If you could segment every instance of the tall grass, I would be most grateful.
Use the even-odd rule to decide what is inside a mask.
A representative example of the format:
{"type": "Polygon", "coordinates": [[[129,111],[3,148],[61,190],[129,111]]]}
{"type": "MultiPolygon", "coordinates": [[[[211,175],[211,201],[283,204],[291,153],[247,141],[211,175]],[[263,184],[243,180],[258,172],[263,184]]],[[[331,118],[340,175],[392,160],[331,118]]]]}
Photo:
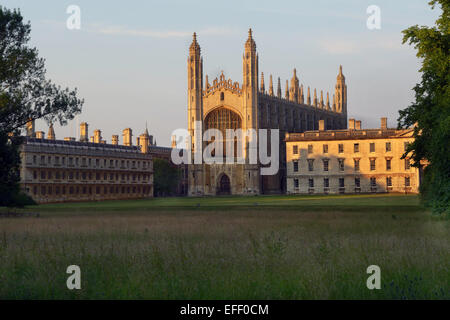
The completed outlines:
{"type": "Polygon", "coordinates": [[[386,201],[391,204],[389,210],[380,204],[380,198],[364,198],[365,204],[349,211],[353,198],[333,200],[335,204],[326,210],[313,210],[314,202],[321,199],[297,200],[297,207],[280,202],[277,210],[260,205],[228,206],[224,204],[207,208],[188,205],[175,209],[155,205],[153,201],[146,210],[143,203],[129,211],[123,202],[122,209],[114,211],[87,209],[80,214],[74,208],[43,210],[39,218],[0,218],[0,299],[450,299],[450,221],[435,219],[421,209],[413,197],[386,201]],[[381,266],[382,290],[368,290],[366,286],[366,268],[373,264],[381,266]],[[70,291],[66,286],[66,267],[73,264],[81,267],[82,289],[70,291]]]}

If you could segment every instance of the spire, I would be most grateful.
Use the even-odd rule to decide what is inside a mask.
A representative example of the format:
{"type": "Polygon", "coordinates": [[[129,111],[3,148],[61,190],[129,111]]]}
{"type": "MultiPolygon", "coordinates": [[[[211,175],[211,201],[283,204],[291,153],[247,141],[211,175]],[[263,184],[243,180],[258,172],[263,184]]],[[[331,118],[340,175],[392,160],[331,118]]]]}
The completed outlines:
{"type": "Polygon", "coordinates": [[[192,42],[190,46],[190,54],[193,55],[197,53],[200,54],[200,47],[197,41],[196,35],[195,31],[193,34],[193,38],[192,42]]]}
{"type": "Polygon", "coordinates": [[[308,85],[307,96],[307,104],[310,105],[311,105],[311,99],[310,92],[310,88],[308,85]]]}
{"type": "Polygon", "coordinates": [[[205,84],[207,90],[210,86],[208,79],[208,75],[206,75],[205,78],[205,84]]]}
{"type": "Polygon", "coordinates": [[[335,113],[336,111],[336,105],[335,94],[333,94],[333,104],[332,109],[335,113]]]}
{"type": "Polygon", "coordinates": [[[290,100],[298,103],[299,101],[299,80],[296,74],[296,70],[294,67],[293,74],[293,75],[291,79],[290,96],[290,100]]]}
{"type": "Polygon", "coordinates": [[[340,65],[339,69],[339,73],[337,77],[337,80],[344,80],[345,82],[345,76],[343,74],[342,69],[342,65],[340,65]]]}
{"type": "Polygon", "coordinates": [[[304,104],[304,94],[303,83],[300,87],[300,103],[303,104],[304,104]]]}
{"type": "Polygon", "coordinates": [[[285,97],[288,101],[289,99],[289,87],[288,80],[286,80],[286,84],[285,97]]]}
{"type": "Polygon", "coordinates": [[[146,123],[146,128],[144,134],[148,137],[149,136],[147,124],[147,120],[146,123]]]}
{"type": "Polygon", "coordinates": [[[261,87],[260,89],[261,93],[265,93],[265,89],[264,78],[264,74],[262,71],[261,76],[261,87]]]}
{"type": "Polygon", "coordinates": [[[270,75],[269,90],[269,94],[270,96],[274,96],[273,83],[272,75],[270,75]]]}
{"type": "Polygon", "coordinates": [[[317,101],[317,92],[315,87],[314,92],[314,99],[313,103],[314,101],[314,105],[316,108],[318,104],[317,101]]]}
{"type": "Polygon", "coordinates": [[[277,92],[277,97],[280,98],[282,97],[282,93],[281,86],[280,77],[278,77],[278,81],[277,92]]]}
{"type": "Polygon", "coordinates": [[[320,96],[320,107],[323,108],[324,106],[323,92],[321,89],[320,96]]]}
{"type": "Polygon", "coordinates": [[[252,30],[250,27],[248,33],[248,38],[245,44],[245,46],[246,52],[251,51],[256,51],[256,46],[255,42],[252,37],[252,30]]]}
{"type": "Polygon", "coordinates": [[[329,96],[329,92],[327,92],[327,100],[326,105],[328,110],[330,110],[330,103],[329,96]]]}

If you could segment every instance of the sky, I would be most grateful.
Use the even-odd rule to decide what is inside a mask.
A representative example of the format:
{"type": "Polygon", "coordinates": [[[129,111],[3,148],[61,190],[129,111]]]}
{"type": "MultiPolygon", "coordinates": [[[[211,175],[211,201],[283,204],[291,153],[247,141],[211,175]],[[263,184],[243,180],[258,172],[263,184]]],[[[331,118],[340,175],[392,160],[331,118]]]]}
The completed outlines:
{"type": "MultiPolygon", "coordinates": [[[[226,77],[242,83],[242,55],[249,28],[252,28],[259,56],[259,71],[264,73],[267,82],[270,74],[281,79],[283,94],[286,79],[290,79],[295,67],[301,84],[333,94],[340,64],[346,79],[348,94],[348,118],[361,119],[363,128],[375,128],[380,126],[380,117],[387,116],[389,127],[396,127],[399,110],[408,106],[414,99],[413,86],[420,81],[420,62],[413,47],[402,43],[401,31],[413,25],[433,25],[441,11],[428,7],[428,0],[408,0],[386,1],[382,0],[248,1],[131,1],[42,0],[38,1],[2,0],[1,5],[8,8],[19,8],[25,20],[31,22],[31,45],[37,47],[40,55],[46,59],[47,77],[63,87],[77,88],[79,96],[85,100],[82,113],[65,127],[55,126],[56,137],[61,139],[68,136],[79,137],[78,123],[88,122],[90,136],[95,129],[101,129],[103,138],[110,142],[112,134],[118,134],[121,140],[123,128],[131,127],[135,136],[144,132],[146,126],[159,145],[170,146],[171,131],[187,127],[187,55],[193,32],[197,34],[204,62],[204,75],[208,74],[210,82],[223,70],[226,77]],[[66,11],[69,5],[77,5],[81,12],[81,29],[69,30],[65,24],[70,15],[66,11]],[[365,23],[370,15],[366,11],[371,4],[380,7],[381,29],[370,30],[365,23]]],[[[42,121],[37,121],[35,129],[47,132],[47,125],[42,121]]]]}

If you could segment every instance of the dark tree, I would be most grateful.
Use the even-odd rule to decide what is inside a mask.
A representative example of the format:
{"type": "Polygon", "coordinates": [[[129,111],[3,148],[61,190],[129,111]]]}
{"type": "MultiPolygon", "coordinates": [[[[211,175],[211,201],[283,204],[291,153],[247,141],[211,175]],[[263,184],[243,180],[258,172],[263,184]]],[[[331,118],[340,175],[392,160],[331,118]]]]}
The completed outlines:
{"type": "Polygon", "coordinates": [[[63,126],[81,111],[83,101],[77,97],[76,90],[63,89],[45,78],[45,71],[44,59],[39,57],[37,49],[27,45],[30,39],[31,26],[29,22],[25,23],[19,10],[10,10],[0,6],[0,158],[0,205],[13,205],[19,191],[19,169],[20,161],[18,150],[21,140],[19,136],[25,124],[30,120],[45,119],[49,124],[57,121],[63,126]]]}
{"type": "Polygon", "coordinates": [[[178,183],[180,178],[179,170],[175,167],[170,164],[167,160],[153,158],[154,181],[154,196],[166,196],[175,195],[177,190],[178,183]]]}
{"type": "Polygon", "coordinates": [[[408,148],[406,153],[411,152],[415,167],[425,162],[424,175],[420,191],[425,204],[432,208],[433,212],[450,214],[450,83],[450,0],[434,0],[429,2],[433,9],[438,5],[443,10],[434,27],[419,26],[415,25],[403,31],[403,42],[414,46],[417,51],[417,56],[423,62],[420,71],[422,75],[421,82],[414,87],[415,95],[415,102],[405,109],[400,111],[399,127],[408,127],[415,126],[414,134],[415,140],[408,148]]]}

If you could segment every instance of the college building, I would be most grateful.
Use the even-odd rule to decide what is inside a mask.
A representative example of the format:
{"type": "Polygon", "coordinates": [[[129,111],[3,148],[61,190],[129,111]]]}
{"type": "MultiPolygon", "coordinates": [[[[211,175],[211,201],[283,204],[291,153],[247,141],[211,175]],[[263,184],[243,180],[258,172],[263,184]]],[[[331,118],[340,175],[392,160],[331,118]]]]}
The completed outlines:
{"type": "Polygon", "coordinates": [[[124,145],[118,145],[118,135],[113,135],[111,145],[102,139],[100,130],[94,130],[94,134],[88,142],[88,124],[83,122],[80,126],[80,140],[78,141],[71,137],[60,140],[56,139],[53,128],[51,125],[46,139],[42,131],[34,132],[34,123],[27,124],[27,134],[20,149],[21,159],[21,188],[38,203],[119,199],[132,199],[153,197],[153,163],[152,159],[150,137],[147,131],[138,137],[136,146],[131,145],[132,131],[129,127],[123,131],[123,137],[124,145]]]}
{"type": "MultiPolygon", "coordinates": [[[[203,141],[196,141],[196,123],[202,123],[200,137],[209,129],[218,129],[226,138],[226,129],[243,130],[243,131],[265,129],[269,132],[274,129],[279,130],[279,169],[276,175],[260,175],[262,163],[249,163],[248,145],[253,141],[242,142],[237,146],[233,140],[227,142],[235,145],[235,151],[239,148],[246,161],[229,164],[207,163],[189,164],[188,193],[191,196],[229,194],[246,195],[281,193],[286,192],[285,132],[301,132],[318,129],[319,121],[323,121],[327,129],[345,129],[347,125],[347,88],[341,66],[339,70],[332,98],[329,93],[302,86],[295,68],[290,83],[288,82],[282,90],[280,77],[275,84],[271,74],[268,83],[265,82],[264,75],[259,69],[259,59],[251,28],[244,45],[242,59],[242,82],[234,81],[226,78],[223,72],[210,82],[208,75],[203,74],[203,59],[200,46],[194,33],[187,60],[188,129],[192,143],[188,149],[193,156],[197,149],[204,146],[203,141]]],[[[227,138],[221,139],[226,150],[227,138]]],[[[233,157],[224,153],[225,157],[233,157]]]]}
{"type": "Polygon", "coordinates": [[[408,144],[413,141],[413,129],[406,129],[398,130],[387,127],[387,118],[381,118],[381,127],[376,129],[361,129],[361,122],[350,118],[348,129],[344,130],[326,130],[324,123],[320,121],[318,130],[307,131],[303,133],[286,133],[287,194],[326,194],[399,192],[404,193],[418,193],[421,168],[412,167],[408,157],[401,159],[408,144]]]}

